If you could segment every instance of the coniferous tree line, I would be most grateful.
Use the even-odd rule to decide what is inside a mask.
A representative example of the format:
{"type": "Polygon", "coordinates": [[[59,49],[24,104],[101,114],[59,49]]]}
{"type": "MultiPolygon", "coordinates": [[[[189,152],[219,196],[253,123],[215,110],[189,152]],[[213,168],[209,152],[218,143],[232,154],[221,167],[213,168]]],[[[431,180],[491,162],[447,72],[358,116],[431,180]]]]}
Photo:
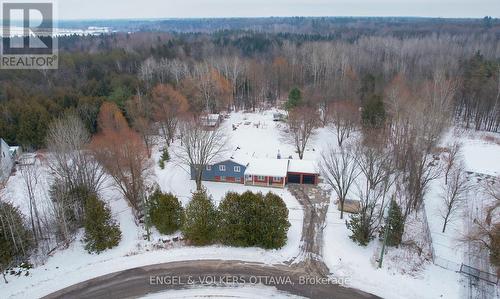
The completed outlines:
{"type": "Polygon", "coordinates": [[[243,247],[259,247],[267,249],[274,249],[283,247],[286,243],[288,229],[291,225],[288,221],[288,210],[282,199],[273,193],[269,193],[265,195],[248,191],[242,194],[228,192],[217,207],[210,196],[203,190],[195,192],[184,210],[176,197],[171,194],[164,194],[157,190],[149,197],[149,214],[152,223],[161,234],[170,234],[180,229],[187,240],[193,245],[200,246],[218,243],[230,246],[243,247]]]}

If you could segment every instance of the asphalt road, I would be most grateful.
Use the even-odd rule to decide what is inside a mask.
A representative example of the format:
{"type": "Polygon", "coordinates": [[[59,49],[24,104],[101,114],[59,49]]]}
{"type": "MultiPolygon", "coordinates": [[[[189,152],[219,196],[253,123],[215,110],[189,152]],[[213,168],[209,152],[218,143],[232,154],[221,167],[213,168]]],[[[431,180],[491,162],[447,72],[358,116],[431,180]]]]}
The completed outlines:
{"type": "Polygon", "coordinates": [[[190,288],[194,285],[213,286],[232,286],[244,284],[249,285],[258,283],[275,287],[279,290],[287,293],[310,298],[330,298],[341,299],[378,298],[376,296],[353,289],[342,287],[334,281],[328,281],[320,277],[312,277],[299,268],[294,268],[283,265],[275,265],[271,266],[257,263],[250,263],[239,261],[229,261],[207,260],[205,261],[183,261],[136,268],[115,273],[92,279],[61,290],[45,297],[46,298],[90,298],[94,299],[105,298],[135,298],[149,294],[170,290],[190,288]]]}
{"type": "Polygon", "coordinates": [[[45,298],[89,298],[94,299],[135,298],[150,294],[168,290],[183,289],[198,285],[223,287],[241,285],[263,284],[291,294],[314,299],[350,299],[379,298],[373,295],[354,289],[342,287],[342,281],[336,281],[334,276],[330,274],[323,260],[323,234],[330,195],[316,187],[290,186],[289,189],[303,207],[304,213],[304,219],[300,252],[297,257],[282,265],[269,265],[239,261],[203,260],[173,262],[131,269],[95,278],[72,286],[46,296],[45,298]]]}

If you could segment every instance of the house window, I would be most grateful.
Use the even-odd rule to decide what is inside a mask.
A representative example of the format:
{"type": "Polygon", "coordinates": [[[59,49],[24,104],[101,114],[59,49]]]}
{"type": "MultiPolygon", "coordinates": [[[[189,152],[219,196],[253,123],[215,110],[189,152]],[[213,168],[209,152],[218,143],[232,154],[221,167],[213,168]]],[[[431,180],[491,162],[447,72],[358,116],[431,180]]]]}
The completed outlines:
{"type": "Polygon", "coordinates": [[[258,175],[257,180],[261,181],[265,181],[265,176],[259,176],[258,175]]]}
{"type": "Polygon", "coordinates": [[[282,178],[280,177],[274,177],[273,180],[275,182],[281,182],[282,178]]]}
{"type": "Polygon", "coordinates": [[[241,167],[239,166],[234,166],[234,172],[239,173],[241,172],[241,167]]]}
{"type": "Polygon", "coordinates": [[[211,165],[207,165],[206,167],[206,171],[211,171],[212,168],[211,165]]]}
{"type": "Polygon", "coordinates": [[[219,165],[219,171],[226,171],[226,166],[224,165],[219,165]]]}

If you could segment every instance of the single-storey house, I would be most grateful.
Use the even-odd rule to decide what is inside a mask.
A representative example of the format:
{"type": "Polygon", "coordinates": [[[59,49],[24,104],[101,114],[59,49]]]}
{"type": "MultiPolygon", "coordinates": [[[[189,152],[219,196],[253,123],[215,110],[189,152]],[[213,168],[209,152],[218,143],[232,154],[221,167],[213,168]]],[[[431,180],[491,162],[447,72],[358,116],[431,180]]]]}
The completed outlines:
{"type": "Polygon", "coordinates": [[[286,183],[286,179],[288,167],[288,160],[274,159],[253,159],[249,164],[246,170],[245,175],[245,184],[248,185],[260,186],[273,187],[284,188],[286,183]]]}
{"type": "MultiPolygon", "coordinates": [[[[246,170],[248,164],[244,162],[233,160],[235,159],[228,159],[223,161],[222,161],[205,166],[202,172],[202,180],[204,181],[227,182],[244,184],[244,174],[246,170]]],[[[191,165],[191,179],[194,180],[196,175],[195,167],[191,165]]]]}
{"type": "MultiPolygon", "coordinates": [[[[252,159],[248,162],[244,161],[239,161],[232,158],[205,166],[202,173],[202,181],[228,182],[256,186],[280,188],[284,188],[286,184],[306,184],[315,185],[319,183],[319,173],[312,161],[285,159],[252,159]]],[[[196,171],[195,167],[191,167],[191,179],[194,180],[196,175],[196,171]]]]}

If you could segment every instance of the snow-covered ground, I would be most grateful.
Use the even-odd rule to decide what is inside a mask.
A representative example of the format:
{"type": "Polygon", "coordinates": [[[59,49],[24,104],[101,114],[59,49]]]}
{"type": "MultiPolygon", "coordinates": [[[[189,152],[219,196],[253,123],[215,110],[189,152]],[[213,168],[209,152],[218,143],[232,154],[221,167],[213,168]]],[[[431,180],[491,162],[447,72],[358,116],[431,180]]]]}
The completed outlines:
{"type": "MultiPolygon", "coordinates": [[[[132,214],[126,202],[110,182],[106,182],[102,198],[108,201],[115,217],[119,221],[122,232],[122,240],[118,247],[97,255],[88,254],[83,247],[80,234],[67,249],[57,251],[42,265],[31,269],[28,277],[8,277],[9,284],[0,283],[0,298],[9,298],[38,297],[82,281],[98,276],[134,267],[174,261],[206,259],[243,260],[273,264],[282,263],[295,258],[299,253],[303,216],[302,208],[295,198],[285,189],[273,189],[221,183],[203,183],[217,204],[228,191],[243,193],[248,190],[266,193],[270,191],[282,197],[290,211],[289,217],[291,225],[288,234],[288,243],[280,250],[266,250],[258,248],[235,248],[215,245],[200,248],[184,246],[177,244],[166,246],[157,238],[168,239],[172,237],[153,234],[152,242],[144,241],[144,231],[135,224],[132,214]]],[[[280,125],[272,122],[272,112],[268,111],[264,114],[247,115],[235,114],[223,124],[231,136],[231,144],[239,147],[247,153],[257,153],[253,156],[268,157],[275,156],[279,148],[284,153],[294,155],[291,146],[280,145],[279,132],[275,126],[280,125]],[[231,124],[243,122],[248,117],[252,125],[243,126],[241,131],[232,131],[231,124]],[[252,124],[260,123],[258,128],[252,124]]],[[[155,162],[156,180],[163,191],[175,193],[185,205],[188,201],[195,188],[195,183],[189,179],[189,175],[182,166],[176,163],[175,155],[171,153],[172,161],[167,164],[165,170],[161,170],[155,162]]],[[[18,171],[15,176],[11,177],[6,188],[3,192],[5,198],[15,203],[27,216],[29,211],[27,197],[24,191],[22,177],[18,171]]],[[[41,167],[41,176],[37,191],[37,196],[48,208],[50,172],[47,167],[41,167]]],[[[161,154],[157,150],[153,155],[156,162],[161,154]]]]}
{"type": "Polygon", "coordinates": [[[330,205],[327,218],[327,226],[325,230],[325,240],[324,255],[325,261],[333,275],[340,277],[347,277],[349,286],[369,292],[388,299],[411,298],[459,298],[459,274],[446,270],[428,263],[421,265],[417,263],[417,270],[413,271],[414,257],[405,251],[389,248],[389,253],[385,256],[382,269],[378,269],[378,264],[375,260],[379,258],[381,247],[380,243],[377,239],[373,241],[366,247],[357,246],[349,237],[351,233],[346,229],[345,219],[340,221],[340,213],[335,205],[330,205]],[[391,256],[398,257],[398,260],[391,259],[391,256]],[[408,271],[404,275],[402,271],[408,271]],[[418,268],[422,265],[424,269],[418,268]]]}
{"type": "Polygon", "coordinates": [[[290,299],[299,299],[305,297],[301,297],[284,293],[274,288],[261,285],[249,286],[227,287],[222,288],[214,287],[207,287],[193,288],[182,290],[176,290],[163,292],[142,297],[142,299],[161,299],[165,298],[174,299],[183,299],[206,298],[239,298],[243,299],[247,298],[249,299],[256,298],[257,293],[260,298],[290,299]]]}
{"type": "MultiPolygon", "coordinates": [[[[30,270],[30,277],[8,277],[10,283],[6,285],[0,282],[0,298],[12,298],[38,297],[73,284],[98,276],[134,267],[180,260],[215,259],[254,261],[270,264],[282,263],[294,259],[299,253],[303,216],[302,208],[296,199],[285,189],[273,189],[221,183],[203,183],[217,204],[228,191],[241,193],[247,190],[276,193],[282,197],[290,211],[290,227],[287,244],[280,250],[265,250],[257,248],[234,248],[222,246],[188,247],[178,243],[164,244],[157,239],[167,239],[173,236],[160,236],[154,232],[152,242],[144,241],[144,231],[136,225],[125,201],[109,182],[103,197],[109,201],[112,210],[122,229],[123,237],[118,247],[98,255],[90,255],[85,251],[79,237],[66,249],[57,251],[42,265],[30,270]]],[[[382,269],[377,269],[375,261],[380,251],[380,241],[374,240],[365,249],[353,243],[349,238],[349,233],[332,200],[327,219],[324,240],[324,258],[333,276],[347,277],[350,286],[387,298],[460,298],[461,276],[453,271],[443,269],[428,262],[405,267],[403,262],[394,261],[391,257],[399,256],[408,261],[414,261],[403,251],[391,250],[382,269]]],[[[279,151],[283,157],[298,157],[292,146],[283,143],[279,132],[285,124],[272,121],[273,110],[260,113],[234,113],[222,124],[230,137],[231,155],[238,159],[259,158],[275,158],[279,151]],[[233,130],[231,125],[236,125],[237,129],[233,130]]],[[[463,138],[465,162],[469,170],[494,175],[500,174],[500,145],[489,138],[477,137],[473,134],[465,134],[455,138],[463,138]]],[[[196,187],[184,166],[176,164],[175,144],[170,153],[172,159],[162,171],[155,162],[155,180],[164,192],[172,192],[186,205],[196,187]]],[[[329,130],[322,128],[306,149],[304,160],[317,160],[322,150],[329,146],[335,146],[335,137],[329,130]]],[[[26,214],[28,205],[19,172],[8,181],[3,197],[15,202],[26,214]]],[[[449,259],[459,261],[462,254],[453,248],[454,240],[461,228],[461,222],[450,225],[449,236],[443,240],[433,234],[436,244],[443,243],[450,249],[445,251],[435,247],[439,254],[449,259]]],[[[436,191],[432,187],[426,199],[426,208],[432,233],[439,232],[440,220],[435,214],[440,202],[436,191]]],[[[48,200],[48,183],[50,175],[45,167],[38,191],[41,200],[48,200]]],[[[153,155],[156,163],[160,157],[158,146],[153,155]]],[[[253,294],[249,288],[240,294],[245,294],[253,294]]],[[[179,293],[180,298],[192,298],[190,293],[184,297],[179,293]]],[[[175,296],[171,292],[165,297],[175,296]]]]}

